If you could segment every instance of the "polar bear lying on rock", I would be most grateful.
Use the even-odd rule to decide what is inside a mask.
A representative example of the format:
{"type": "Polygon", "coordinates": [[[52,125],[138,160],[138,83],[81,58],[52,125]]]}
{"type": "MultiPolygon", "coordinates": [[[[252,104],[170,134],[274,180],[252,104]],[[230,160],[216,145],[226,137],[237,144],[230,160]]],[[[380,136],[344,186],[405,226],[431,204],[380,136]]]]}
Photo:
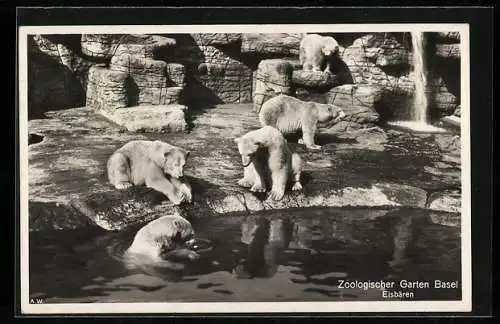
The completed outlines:
{"type": "Polygon", "coordinates": [[[333,37],[327,36],[323,36],[316,34],[306,34],[302,39],[300,43],[299,58],[303,71],[322,71],[326,72],[330,71],[330,66],[328,58],[338,54],[339,50],[339,44],[333,37]],[[327,63],[324,69],[321,68],[327,63]]]}
{"type": "Polygon", "coordinates": [[[109,158],[107,164],[108,179],[113,186],[119,190],[125,190],[133,186],[145,185],[162,193],[176,206],[184,202],[192,203],[192,191],[191,187],[187,181],[183,179],[184,169],[190,153],[189,151],[162,141],[133,140],[127,143],[113,153],[109,158]]]}

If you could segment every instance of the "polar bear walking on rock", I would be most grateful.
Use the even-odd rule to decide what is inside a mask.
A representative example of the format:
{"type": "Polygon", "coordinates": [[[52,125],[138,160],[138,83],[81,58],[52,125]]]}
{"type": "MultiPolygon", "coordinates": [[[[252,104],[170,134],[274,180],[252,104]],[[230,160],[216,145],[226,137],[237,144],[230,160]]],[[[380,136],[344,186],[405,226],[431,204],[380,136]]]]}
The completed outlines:
{"type": "Polygon", "coordinates": [[[111,184],[118,190],[125,190],[133,186],[145,185],[158,191],[164,194],[174,205],[178,205],[185,201],[192,202],[192,196],[191,187],[186,181],[182,179],[184,172],[184,168],[189,155],[189,151],[183,149],[165,142],[159,141],[133,140],[127,143],[113,153],[108,160],[107,165],[108,178],[111,184]]]}
{"type": "Polygon", "coordinates": [[[265,172],[269,170],[271,181],[271,189],[269,197],[274,200],[282,200],[289,180],[293,182],[292,190],[301,190],[302,186],[300,182],[301,172],[303,163],[299,155],[290,151],[287,141],[276,127],[265,126],[257,130],[251,131],[240,137],[235,139],[244,168],[244,177],[237,182],[240,186],[248,188],[254,192],[262,192],[266,191],[265,172]]]}
{"type": "Polygon", "coordinates": [[[300,43],[299,54],[299,59],[304,71],[322,71],[326,72],[330,71],[330,66],[328,58],[338,54],[339,50],[339,44],[333,37],[327,36],[323,36],[316,34],[306,34],[302,39],[300,43]],[[326,65],[324,69],[321,68],[324,65],[326,60],[326,65]]]}
{"type": "Polygon", "coordinates": [[[322,104],[314,102],[309,102],[303,101],[291,96],[282,94],[270,99],[263,104],[259,116],[260,122],[262,126],[272,126],[276,128],[283,134],[290,134],[302,130],[302,138],[298,143],[306,145],[307,149],[317,150],[322,147],[315,144],[314,139],[318,122],[326,123],[327,122],[337,122],[346,116],[344,112],[339,106],[331,104],[322,104]]]}

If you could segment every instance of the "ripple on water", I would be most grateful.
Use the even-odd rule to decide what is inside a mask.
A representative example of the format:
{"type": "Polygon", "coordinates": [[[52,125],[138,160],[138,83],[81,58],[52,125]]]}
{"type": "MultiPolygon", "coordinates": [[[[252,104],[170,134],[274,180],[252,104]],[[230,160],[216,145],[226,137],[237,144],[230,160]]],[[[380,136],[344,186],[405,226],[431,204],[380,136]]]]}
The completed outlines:
{"type": "MultiPolygon", "coordinates": [[[[218,218],[197,220],[192,222],[198,235],[213,242],[214,249],[198,262],[153,261],[126,253],[136,231],[132,229],[117,233],[101,232],[95,233],[78,231],[55,234],[32,233],[30,239],[30,291],[32,296],[51,296],[48,302],[129,300],[158,301],[172,300],[193,301],[255,301],[274,300],[278,294],[281,300],[293,301],[350,300],[382,300],[380,292],[346,291],[338,288],[338,280],[382,280],[390,277],[411,280],[460,280],[460,227],[437,224],[436,219],[450,214],[418,209],[393,208],[389,209],[333,208],[291,209],[285,212],[266,211],[246,217],[229,215],[218,218]],[[247,279],[239,279],[232,273],[235,266],[242,266],[247,273],[247,279]],[[241,242],[242,236],[250,237],[250,245],[241,242]],[[272,227],[273,242],[267,241],[272,227]],[[392,269],[390,264],[399,265],[392,269]]],[[[433,291],[420,291],[415,299],[460,299],[460,291],[444,290],[437,293],[433,291]]],[[[454,218],[460,220],[460,215],[452,214],[454,218]]]]}

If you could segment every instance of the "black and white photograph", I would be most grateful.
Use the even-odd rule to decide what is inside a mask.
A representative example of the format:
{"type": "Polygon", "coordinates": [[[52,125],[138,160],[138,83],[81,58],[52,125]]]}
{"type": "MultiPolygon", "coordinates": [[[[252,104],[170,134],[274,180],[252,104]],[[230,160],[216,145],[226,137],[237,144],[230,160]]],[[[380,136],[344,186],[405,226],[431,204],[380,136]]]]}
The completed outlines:
{"type": "Polygon", "coordinates": [[[469,107],[469,26],[465,24],[358,24],[285,25],[31,26],[19,28],[19,60],[21,306],[24,314],[78,313],[301,312],[364,312],[471,311],[471,245],[469,107]]]}

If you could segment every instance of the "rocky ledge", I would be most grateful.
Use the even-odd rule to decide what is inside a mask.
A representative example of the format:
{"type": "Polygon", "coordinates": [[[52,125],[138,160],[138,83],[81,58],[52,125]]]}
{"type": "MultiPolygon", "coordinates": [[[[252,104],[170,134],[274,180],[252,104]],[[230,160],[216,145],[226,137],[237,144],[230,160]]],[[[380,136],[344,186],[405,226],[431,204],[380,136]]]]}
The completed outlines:
{"type": "Polygon", "coordinates": [[[89,108],[79,108],[47,113],[47,118],[29,121],[30,144],[29,148],[29,221],[31,231],[50,229],[70,229],[96,225],[108,230],[120,230],[132,225],[149,221],[171,212],[175,208],[188,218],[208,217],[233,212],[250,213],[261,210],[319,206],[366,206],[405,206],[426,208],[452,212],[460,212],[460,145],[460,139],[453,134],[413,135],[373,127],[346,132],[334,132],[323,129],[316,142],[324,146],[320,151],[312,152],[290,139],[292,149],[298,152],[306,162],[303,177],[304,192],[296,193],[288,192],[282,201],[271,201],[264,195],[256,195],[237,185],[237,180],[242,176],[243,170],[233,138],[258,127],[258,117],[250,112],[250,106],[246,104],[229,104],[206,109],[202,112],[191,112],[190,121],[193,127],[190,133],[131,133],[89,108]],[[132,139],[160,139],[188,149],[192,152],[186,173],[193,186],[194,203],[176,208],[160,194],[146,188],[134,188],[120,193],[107,183],[106,166],[107,158],[116,149],[132,139]]]}

